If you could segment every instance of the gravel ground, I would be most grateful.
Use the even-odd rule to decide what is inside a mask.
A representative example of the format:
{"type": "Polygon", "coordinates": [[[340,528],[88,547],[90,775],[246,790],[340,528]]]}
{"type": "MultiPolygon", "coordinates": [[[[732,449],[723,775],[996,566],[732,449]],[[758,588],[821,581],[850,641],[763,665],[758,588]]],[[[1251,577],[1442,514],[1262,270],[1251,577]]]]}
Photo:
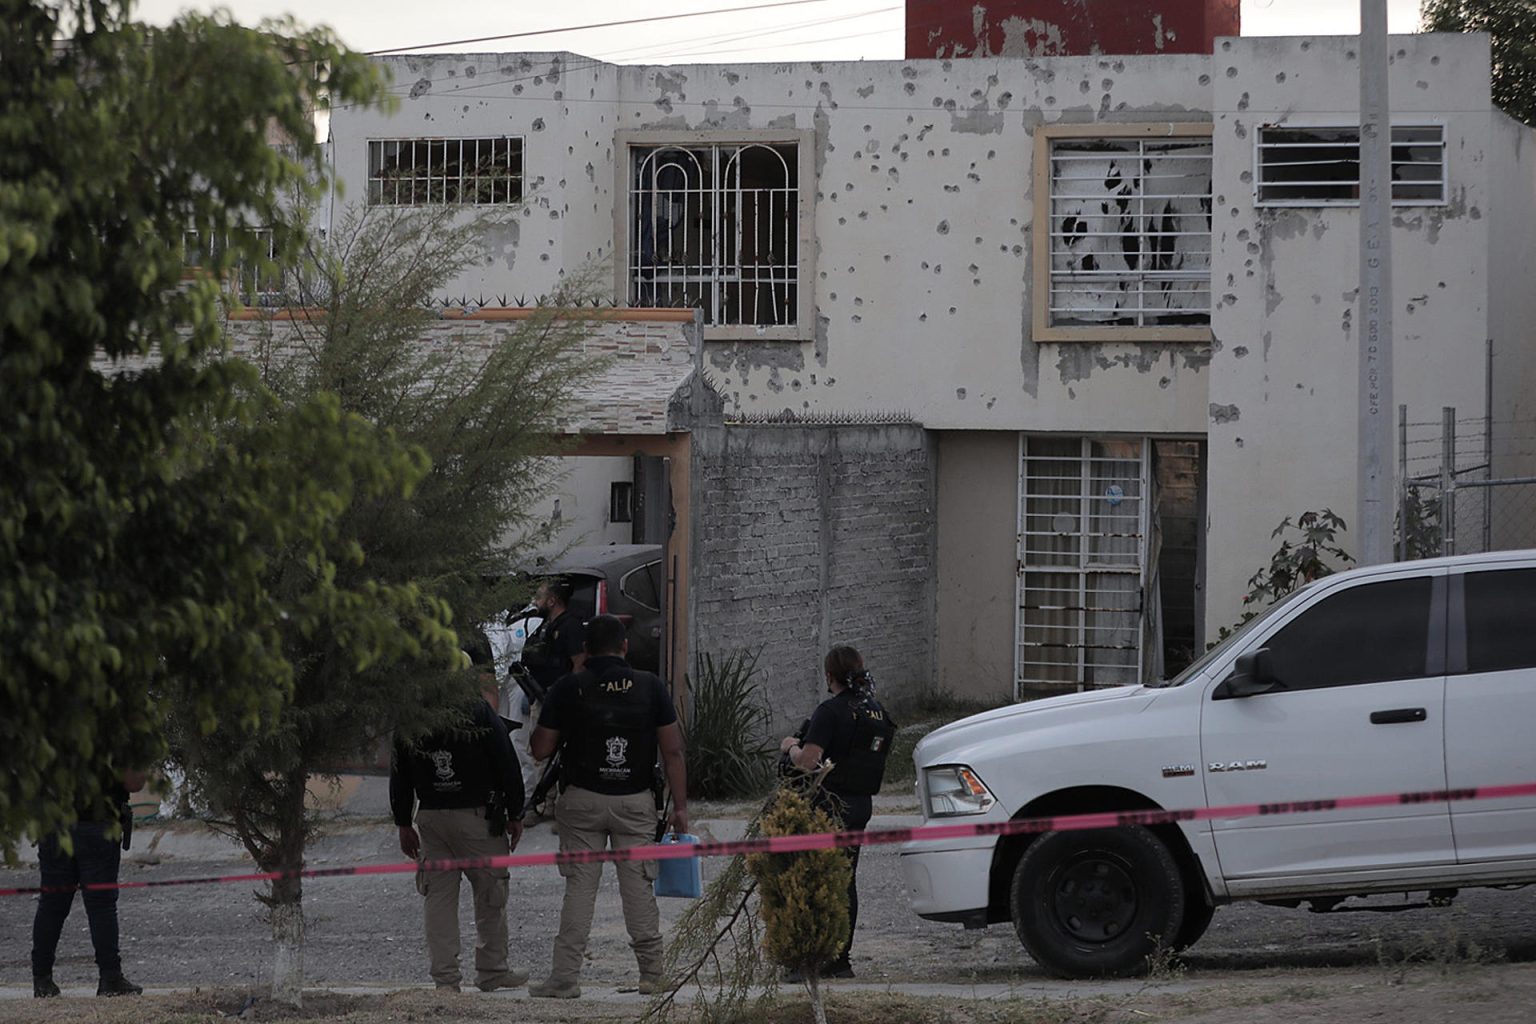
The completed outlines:
{"type": "MultiPolygon", "coordinates": [[[[1160,981],[1177,981],[1187,1012],[1203,1020],[1199,992],[1234,990],[1255,982],[1295,999],[1350,998],[1353,989],[1442,981],[1451,986],[1447,1006],[1479,1000],[1481,1021],[1504,1019],[1494,1010],[1516,998],[1528,1020],[1536,990],[1536,969],[1495,965],[1536,963],[1536,887],[1515,891],[1467,890],[1451,908],[1382,913],[1319,914],[1244,904],[1219,909],[1207,935],[1160,981]],[[1519,987],[1506,992],[1483,976],[1519,977],[1519,987]]],[[[124,891],[120,906],[126,973],[150,987],[265,990],[273,962],[267,927],[250,883],[124,891]]],[[[976,931],[923,921],[910,913],[902,890],[894,847],[867,849],[860,865],[861,917],[853,955],[860,982],[876,985],[1002,985],[1019,994],[1069,994],[1031,963],[1007,925],[976,931]]],[[[309,985],[337,987],[422,985],[427,982],[420,902],[408,875],[315,879],[306,883],[306,969],[309,985]]],[[[557,923],[562,883],[553,867],[518,872],[510,901],[513,963],[543,977],[557,923]]],[[[208,843],[175,842],[175,833],[152,852],[153,832],[146,829],[122,876],[128,881],[209,875],[242,869],[208,843]]],[[[619,914],[616,883],[606,872],[583,982],[593,988],[633,985],[636,971],[619,914]]],[[[314,851],[312,867],[357,860],[398,861],[392,826],[386,820],[350,820],[314,851]]],[[[32,899],[4,896],[0,901],[0,989],[14,994],[28,984],[32,899]]],[[[84,915],[77,903],[65,932],[56,974],[62,984],[89,984],[95,976],[84,915]]],[[[723,838],[739,833],[740,818],[711,817],[706,810],[695,817],[695,831],[723,838]]],[[[1434,1021],[1434,999],[1421,996],[1390,1019],[1434,1021]]],[[[551,827],[532,826],[522,851],[555,848],[551,827]]],[[[35,868],[0,870],[0,887],[35,884],[35,868]]],[[[663,899],[663,927],[670,927],[685,904],[663,899]]],[[[472,941],[466,889],[461,915],[468,950],[472,941]]],[[[1317,1016],[1309,1002],[1309,1019],[1358,1020],[1373,1016],[1317,1016]]],[[[876,818],[875,826],[908,823],[908,818],[876,818]]]]}

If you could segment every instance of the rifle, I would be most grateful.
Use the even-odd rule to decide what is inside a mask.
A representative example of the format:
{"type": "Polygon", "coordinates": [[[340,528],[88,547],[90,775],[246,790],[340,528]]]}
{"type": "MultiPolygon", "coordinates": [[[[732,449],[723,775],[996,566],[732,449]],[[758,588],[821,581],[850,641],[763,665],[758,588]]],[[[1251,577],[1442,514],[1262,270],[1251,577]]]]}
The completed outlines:
{"type": "Polygon", "coordinates": [[[548,760],[534,788],[529,803],[529,808],[536,814],[543,816],[545,812],[544,807],[551,791],[559,782],[561,763],[561,753],[558,749],[548,760]]]}
{"type": "Polygon", "coordinates": [[[528,697],[531,705],[542,702],[546,694],[546,690],[534,677],[526,665],[520,660],[511,664],[508,669],[508,677],[519,686],[528,697]]]}

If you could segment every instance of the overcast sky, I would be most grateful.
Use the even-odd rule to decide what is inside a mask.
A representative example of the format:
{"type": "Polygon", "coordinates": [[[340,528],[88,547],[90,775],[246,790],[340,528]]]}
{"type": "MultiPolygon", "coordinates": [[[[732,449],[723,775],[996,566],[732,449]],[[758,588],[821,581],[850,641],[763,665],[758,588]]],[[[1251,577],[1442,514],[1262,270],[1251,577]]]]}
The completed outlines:
{"type": "MultiPolygon", "coordinates": [[[[182,0],[140,0],[136,9],[141,19],[161,24],[186,7],[204,11],[226,6],[241,23],[255,24],[265,17],[295,13],[304,25],[329,24],[350,48],[365,51],[406,48],[425,51],[429,44],[514,33],[520,37],[440,47],[436,51],[521,51],[564,50],[619,63],[712,63],[823,60],[893,60],[903,58],[904,0],[776,0],[710,0],[566,0],[562,3],[455,0],[313,0],[226,0],[222,3],[182,0]],[[610,28],[531,35],[525,33],[599,23],[752,6],[762,9],[676,18],[610,28]]],[[[1242,0],[1242,30],[1245,35],[1353,34],[1358,32],[1359,0],[1242,0]]],[[[1388,0],[1390,32],[1406,33],[1419,30],[1419,0],[1388,0]]]]}

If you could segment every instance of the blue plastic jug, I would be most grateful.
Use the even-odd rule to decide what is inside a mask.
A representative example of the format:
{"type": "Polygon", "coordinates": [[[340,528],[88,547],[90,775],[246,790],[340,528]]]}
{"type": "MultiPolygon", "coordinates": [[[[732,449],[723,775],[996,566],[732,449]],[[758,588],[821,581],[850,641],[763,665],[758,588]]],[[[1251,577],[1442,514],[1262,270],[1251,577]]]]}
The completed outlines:
{"type": "MultiPolygon", "coordinates": [[[[700,859],[695,856],[686,858],[665,859],[658,861],[658,873],[654,883],[654,894],[659,897],[699,898],[702,890],[701,868],[700,859]]],[[[696,835],[669,833],[661,839],[662,846],[680,843],[696,844],[700,841],[696,835]]]]}

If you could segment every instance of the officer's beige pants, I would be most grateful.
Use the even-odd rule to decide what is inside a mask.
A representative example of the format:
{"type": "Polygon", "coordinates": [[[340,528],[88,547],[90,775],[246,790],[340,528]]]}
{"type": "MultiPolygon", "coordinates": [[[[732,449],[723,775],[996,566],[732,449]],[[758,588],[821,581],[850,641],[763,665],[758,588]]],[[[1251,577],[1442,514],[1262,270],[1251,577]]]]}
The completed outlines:
{"type": "MultiPolygon", "coordinates": [[[[459,921],[460,871],[418,872],[418,886],[425,897],[425,932],[433,980],[439,985],[457,985],[461,982],[459,921]]],[[[416,817],[424,860],[505,856],[508,852],[507,836],[489,836],[485,807],[460,809],[420,809],[416,817]]],[[[472,890],[477,939],[475,950],[475,983],[492,982],[507,971],[508,927],[507,915],[508,871],[503,869],[465,869],[472,890]]]]}
{"type": "MultiPolygon", "coordinates": [[[[562,851],[584,851],[626,848],[654,843],[656,818],[654,798],[649,791],[623,796],[609,796],[570,786],[560,796],[554,812],[562,851]]],[[[554,946],[551,981],[561,985],[578,982],[590,929],[602,870],[602,863],[561,865],[560,871],[566,882],[559,929],[554,946]]],[[[663,949],[659,913],[651,885],[656,876],[656,861],[616,863],[624,921],[643,977],[660,977],[663,969],[663,949]]]]}

